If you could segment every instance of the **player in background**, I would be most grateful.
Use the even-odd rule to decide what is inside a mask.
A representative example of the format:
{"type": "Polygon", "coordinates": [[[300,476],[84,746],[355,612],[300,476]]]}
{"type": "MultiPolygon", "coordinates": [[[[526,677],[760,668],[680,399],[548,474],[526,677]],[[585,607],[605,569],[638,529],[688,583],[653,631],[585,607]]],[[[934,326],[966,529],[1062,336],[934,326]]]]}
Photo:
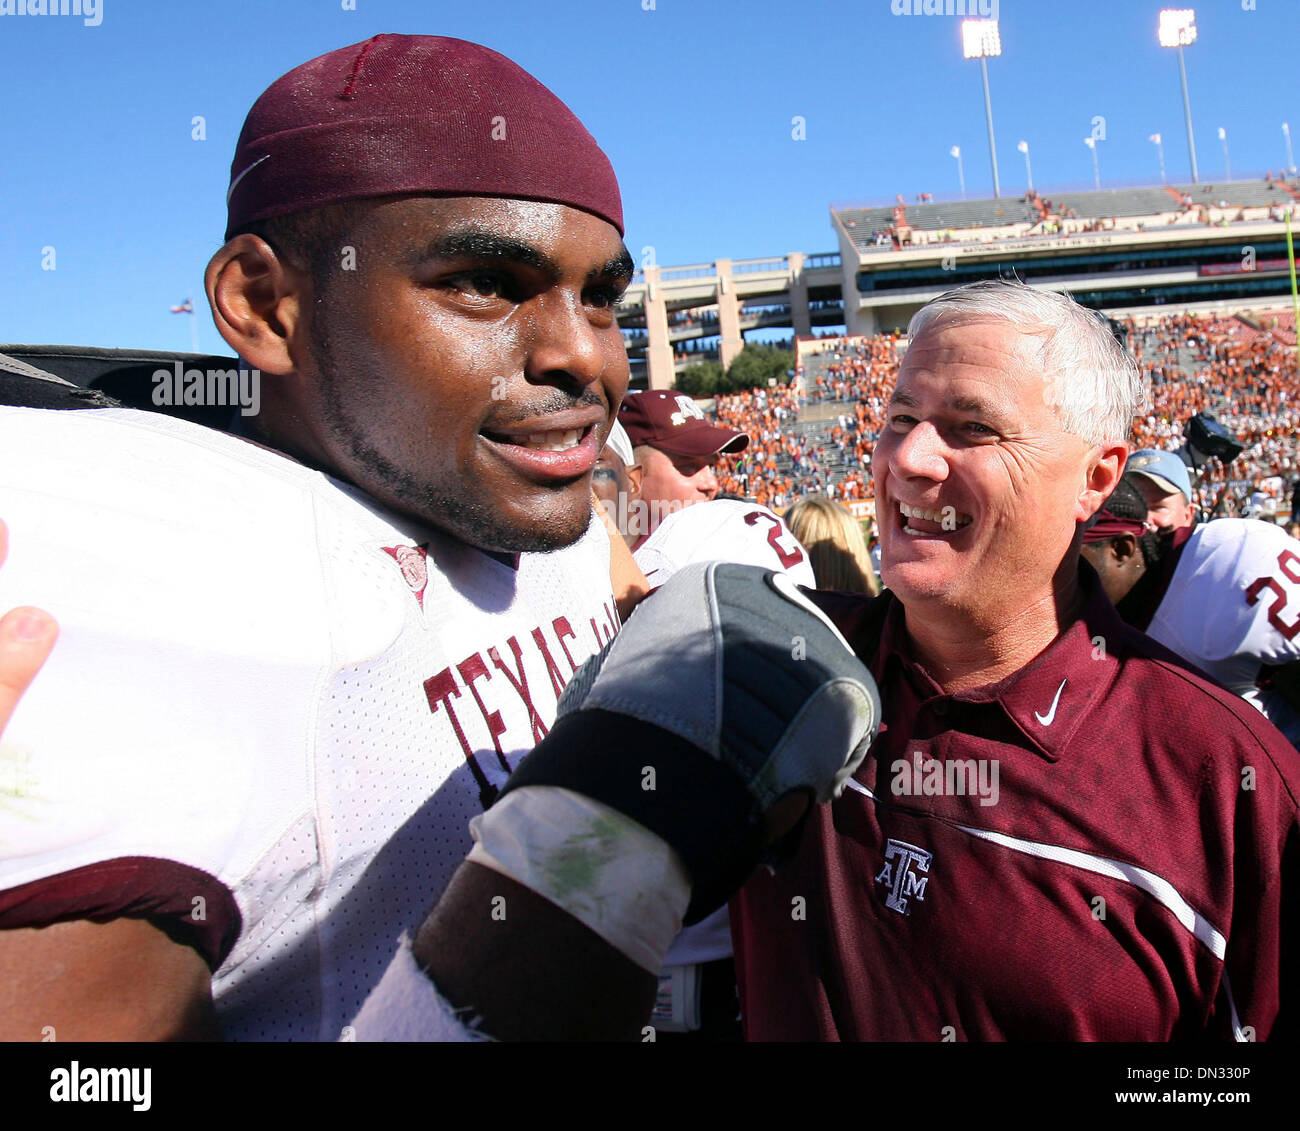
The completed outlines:
{"type": "Polygon", "coordinates": [[[1293,697],[1300,652],[1300,543],[1273,523],[1249,518],[1221,518],[1176,530],[1151,531],[1142,476],[1126,474],[1084,535],[1083,554],[1096,569],[1108,594],[1123,618],[1259,709],[1295,745],[1300,745],[1300,715],[1293,697]]]}
{"type": "Polygon", "coordinates": [[[730,499],[714,499],[668,514],[649,537],[636,549],[633,556],[651,586],[661,585],[684,565],[705,561],[727,561],[754,565],[787,573],[798,585],[814,589],[816,582],[808,554],[783,520],[768,508],[753,502],[730,499]]]}
{"type": "Polygon", "coordinates": [[[632,547],[636,550],[668,516],[702,501],[715,499],[720,491],[713,468],[718,456],[742,452],[750,441],[747,434],[711,424],[690,395],[655,390],[629,393],[620,408],[619,419],[632,442],[635,465],[641,468],[639,488],[629,493],[628,518],[618,524],[633,538],[632,547]]]}
{"type": "Polygon", "coordinates": [[[797,584],[812,588],[815,583],[805,552],[781,518],[763,505],[734,499],[719,499],[713,464],[721,454],[741,452],[748,443],[748,435],[710,423],[688,395],[656,391],[628,394],[618,416],[631,442],[636,463],[628,471],[642,473],[629,481],[626,534],[637,562],[652,587],[662,584],[678,569],[689,563],[715,560],[751,564],[788,573],[797,584]]]}

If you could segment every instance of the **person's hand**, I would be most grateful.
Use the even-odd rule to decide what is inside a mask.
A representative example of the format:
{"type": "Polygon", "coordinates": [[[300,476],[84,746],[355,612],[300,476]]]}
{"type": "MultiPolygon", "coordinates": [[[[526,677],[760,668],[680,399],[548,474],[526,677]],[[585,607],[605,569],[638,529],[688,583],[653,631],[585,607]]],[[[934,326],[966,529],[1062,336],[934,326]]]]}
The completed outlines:
{"type": "Polygon", "coordinates": [[[532,786],[558,786],[597,801],[635,821],[672,847],[693,876],[693,899],[685,921],[691,924],[724,903],[768,853],[796,827],[811,802],[824,803],[838,796],[863,759],[881,721],[880,701],[872,676],[833,624],[782,574],[747,565],[715,562],[685,566],[647,600],[609,645],[577,671],[561,697],[554,729],[517,767],[500,796],[532,786]]]}
{"type": "MultiPolygon", "coordinates": [[[[58,625],[48,613],[34,607],[21,607],[8,611],[0,620],[0,737],[20,699],[51,652],[58,634],[58,625]]],[[[0,520],[0,566],[3,566],[7,551],[7,530],[0,520]]]]}

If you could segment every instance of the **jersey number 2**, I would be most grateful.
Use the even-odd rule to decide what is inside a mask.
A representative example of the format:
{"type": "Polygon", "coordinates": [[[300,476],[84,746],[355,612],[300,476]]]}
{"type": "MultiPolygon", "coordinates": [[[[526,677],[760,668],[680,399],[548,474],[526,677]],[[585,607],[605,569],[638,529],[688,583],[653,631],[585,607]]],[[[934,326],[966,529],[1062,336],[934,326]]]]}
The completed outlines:
{"type": "MultiPolygon", "coordinates": [[[[1253,607],[1258,601],[1263,589],[1271,589],[1276,596],[1268,612],[1269,623],[1283,635],[1288,641],[1293,640],[1300,631],[1300,616],[1289,626],[1282,618],[1281,614],[1287,603],[1287,594],[1277,580],[1268,576],[1256,579],[1246,590],[1246,602],[1253,607]]],[[[1278,556],[1278,566],[1285,577],[1295,583],[1300,584],[1300,556],[1290,550],[1285,550],[1278,556]]]]}
{"type": "Polygon", "coordinates": [[[792,549],[784,548],[778,540],[788,532],[779,519],[762,511],[754,511],[745,515],[744,520],[746,524],[753,526],[760,520],[766,520],[771,526],[768,532],[767,540],[776,553],[783,568],[788,569],[797,564],[804,559],[804,555],[797,542],[792,549]]]}

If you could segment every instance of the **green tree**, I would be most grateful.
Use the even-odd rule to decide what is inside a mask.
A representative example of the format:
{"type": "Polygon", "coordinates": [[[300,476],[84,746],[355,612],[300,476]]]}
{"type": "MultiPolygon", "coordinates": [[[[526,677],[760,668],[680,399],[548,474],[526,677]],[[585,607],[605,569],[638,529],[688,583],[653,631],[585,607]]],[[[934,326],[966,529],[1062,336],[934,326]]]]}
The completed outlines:
{"type": "Polygon", "coordinates": [[[719,392],[724,379],[721,365],[717,361],[706,360],[686,366],[678,375],[674,386],[677,391],[696,397],[710,397],[719,392]]]}
{"type": "Polygon", "coordinates": [[[765,344],[747,344],[731,363],[719,387],[720,392],[742,391],[758,387],[767,387],[769,380],[774,378],[779,385],[788,383],[788,373],[795,367],[795,356],[792,351],[765,344]]]}

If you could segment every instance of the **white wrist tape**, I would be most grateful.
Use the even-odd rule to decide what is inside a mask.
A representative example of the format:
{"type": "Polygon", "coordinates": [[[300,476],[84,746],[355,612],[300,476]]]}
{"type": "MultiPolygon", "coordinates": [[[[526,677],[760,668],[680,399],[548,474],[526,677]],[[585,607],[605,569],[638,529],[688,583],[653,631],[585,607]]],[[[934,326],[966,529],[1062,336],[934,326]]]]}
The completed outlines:
{"type": "Polygon", "coordinates": [[[580,794],[559,787],[531,786],[512,791],[469,824],[475,843],[467,859],[507,875],[568,912],[649,973],[658,975],[666,950],[680,930],[691,893],[690,878],[676,853],[666,842],[620,812],[580,794]]]}
{"type": "Polygon", "coordinates": [[[378,985],[372,990],[352,1023],[344,1029],[341,1040],[373,1042],[467,1042],[488,1041],[493,1039],[467,1026],[462,1018],[467,1011],[458,1014],[438,992],[433,981],[415,960],[408,938],[404,935],[394,958],[378,985]]]}

